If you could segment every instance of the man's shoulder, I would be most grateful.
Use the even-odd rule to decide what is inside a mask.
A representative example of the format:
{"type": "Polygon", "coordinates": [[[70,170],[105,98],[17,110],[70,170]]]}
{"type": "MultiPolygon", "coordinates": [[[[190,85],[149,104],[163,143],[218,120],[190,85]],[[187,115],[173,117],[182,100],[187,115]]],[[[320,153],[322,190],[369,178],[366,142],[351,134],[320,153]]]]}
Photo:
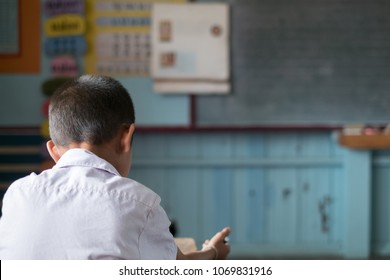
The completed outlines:
{"type": "Polygon", "coordinates": [[[84,197],[90,200],[108,201],[120,203],[135,203],[149,208],[153,208],[160,204],[161,200],[160,196],[148,187],[137,181],[129,178],[111,174],[107,174],[100,177],[97,173],[105,172],[94,172],[88,175],[84,174],[78,177],[74,174],[71,174],[70,169],[60,171],[51,169],[38,174],[34,173],[14,181],[6,191],[10,193],[15,192],[31,193],[32,196],[57,197],[62,197],[66,196],[69,198],[77,195],[79,198],[84,197]]]}
{"type": "Polygon", "coordinates": [[[17,179],[11,183],[7,189],[7,192],[11,192],[12,191],[23,187],[24,186],[28,185],[32,185],[38,175],[36,173],[32,173],[30,174],[25,176],[17,179]]]}
{"type": "Polygon", "coordinates": [[[153,207],[157,204],[159,204],[161,200],[159,195],[152,190],[141,183],[130,178],[125,177],[121,177],[116,179],[118,179],[118,183],[112,185],[107,187],[107,191],[119,199],[123,201],[129,201],[129,200],[143,204],[149,207],[153,207]]]}

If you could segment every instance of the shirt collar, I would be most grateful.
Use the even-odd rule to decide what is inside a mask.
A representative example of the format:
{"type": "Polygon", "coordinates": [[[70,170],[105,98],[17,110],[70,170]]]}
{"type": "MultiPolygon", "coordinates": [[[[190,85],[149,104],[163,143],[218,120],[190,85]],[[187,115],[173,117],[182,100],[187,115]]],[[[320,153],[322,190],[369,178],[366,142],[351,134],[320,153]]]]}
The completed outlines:
{"type": "Polygon", "coordinates": [[[69,150],[64,153],[53,168],[60,168],[72,166],[80,166],[91,167],[101,169],[113,174],[120,176],[119,172],[110,163],[103,159],[99,157],[90,151],[85,149],[78,148],[74,148],[69,150]]]}

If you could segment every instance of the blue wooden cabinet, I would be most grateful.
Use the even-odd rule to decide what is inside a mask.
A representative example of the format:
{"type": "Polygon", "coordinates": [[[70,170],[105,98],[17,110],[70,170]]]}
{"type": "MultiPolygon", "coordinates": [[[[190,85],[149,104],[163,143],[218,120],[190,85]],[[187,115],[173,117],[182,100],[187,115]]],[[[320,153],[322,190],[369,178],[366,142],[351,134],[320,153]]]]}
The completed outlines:
{"type": "Polygon", "coordinates": [[[160,194],[167,213],[177,223],[179,236],[193,236],[199,245],[216,231],[227,225],[232,226],[232,257],[293,257],[318,256],[334,258],[351,257],[368,257],[361,252],[360,245],[348,240],[354,228],[345,219],[355,219],[353,212],[355,205],[346,205],[349,182],[346,178],[348,153],[338,145],[333,134],[328,132],[314,133],[285,132],[277,133],[263,133],[259,132],[241,133],[206,133],[138,134],[135,141],[133,167],[130,176],[144,183],[160,194]]]}
{"type": "Polygon", "coordinates": [[[232,227],[232,258],[332,258],[363,259],[390,256],[390,152],[385,150],[353,149],[339,145],[336,132],[264,132],[156,133],[140,133],[136,136],[132,171],[130,176],[144,183],[162,196],[162,203],[171,219],[175,220],[179,236],[193,236],[199,245],[207,238],[222,227],[228,225],[232,227]]]}

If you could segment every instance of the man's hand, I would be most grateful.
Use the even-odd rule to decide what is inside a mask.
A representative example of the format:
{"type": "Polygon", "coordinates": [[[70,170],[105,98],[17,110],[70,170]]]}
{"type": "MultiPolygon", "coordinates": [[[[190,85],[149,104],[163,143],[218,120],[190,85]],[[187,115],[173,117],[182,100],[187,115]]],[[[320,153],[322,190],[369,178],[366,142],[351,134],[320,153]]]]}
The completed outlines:
{"type": "Polygon", "coordinates": [[[215,252],[215,258],[213,259],[220,259],[218,260],[226,259],[226,258],[230,251],[230,245],[227,238],[229,236],[231,229],[227,227],[216,233],[210,240],[206,240],[203,244],[203,251],[208,250],[214,250],[215,252]]]}

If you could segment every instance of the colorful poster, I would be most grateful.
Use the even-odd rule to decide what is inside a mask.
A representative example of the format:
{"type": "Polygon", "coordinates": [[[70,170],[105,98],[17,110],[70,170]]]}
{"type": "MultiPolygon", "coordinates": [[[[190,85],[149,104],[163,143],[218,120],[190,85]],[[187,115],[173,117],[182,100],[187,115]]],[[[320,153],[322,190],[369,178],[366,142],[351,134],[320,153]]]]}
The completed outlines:
{"type": "Polygon", "coordinates": [[[88,50],[86,56],[86,72],[90,73],[114,76],[148,76],[150,72],[151,44],[151,12],[154,3],[185,3],[187,0],[87,0],[87,32],[88,50]]]}

